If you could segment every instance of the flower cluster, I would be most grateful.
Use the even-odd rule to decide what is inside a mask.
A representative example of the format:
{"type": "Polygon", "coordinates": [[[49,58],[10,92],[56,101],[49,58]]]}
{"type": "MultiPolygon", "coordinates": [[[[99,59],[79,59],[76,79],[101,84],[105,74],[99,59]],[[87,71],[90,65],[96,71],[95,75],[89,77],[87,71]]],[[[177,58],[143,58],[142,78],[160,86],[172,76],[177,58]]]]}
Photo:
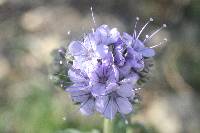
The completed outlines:
{"type": "Polygon", "coordinates": [[[142,78],[141,74],[147,66],[145,65],[147,60],[155,55],[155,52],[153,48],[145,46],[145,40],[141,41],[139,37],[141,33],[140,31],[137,35],[136,31],[131,35],[125,32],[122,34],[115,28],[110,29],[107,25],[101,25],[92,32],[85,35],[81,41],[73,41],[69,44],[67,52],[60,48],[59,52],[66,54],[67,53],[71,55],[72,61],[66,74],[69,79],[71,83],[70,86],[63,86],[70,95],[72,99],[75,103],[80,105],[80,111],[86,115],[90,115],[97,111],[105,117],[109,119],[113,119],[115,117],[116,113],[120,113],[122,116],[130,113],[133,111],[133,107],[132,102],[136,96],[137,85],[138,81],[142,78]]]}

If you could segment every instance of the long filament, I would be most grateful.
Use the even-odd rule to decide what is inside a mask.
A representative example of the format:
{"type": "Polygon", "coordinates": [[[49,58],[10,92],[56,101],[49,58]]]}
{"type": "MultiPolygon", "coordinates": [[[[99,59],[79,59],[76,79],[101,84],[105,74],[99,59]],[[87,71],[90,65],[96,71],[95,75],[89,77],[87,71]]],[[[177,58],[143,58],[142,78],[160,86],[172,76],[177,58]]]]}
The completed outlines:
{"type": "Polygon", "coordinates": [[[91,9],[91,12],[92,18],[95,28],[96,26],[96,22],[94,16],[93,9],[92,5],[90,9],[91,9]]]}
{"type": "Polygon", "coordinates": [[[166,24],[162,24],[164,25],[158,29],[154,32],[147,38],[142,42],[144,43],[149,40],[159,32],[164,28],[166,27],[166,24]]]}
{"type": "Polygon", "coordinates": [[[137,34],[136,30],[138,21],[139,21],[139,17],[136,17],[136,21],[134,27],[134,34],[133,35],[135,39],[137,35],[137,34]]]}
{"type": "Polygon", "coordinates": [[[136,38],[136,41],[138,39],[143,31],[149,23],[153,21],[153,19],[151,17],[148,22],[143,26],[136,38]]]}
{"type": "Polygon", "coordinates": [[[167,43],[167,39],[165,38],[164,40],[156,45],[150,47],[150,48],[154,48],[164,44],[166,41],[167,43]]]}

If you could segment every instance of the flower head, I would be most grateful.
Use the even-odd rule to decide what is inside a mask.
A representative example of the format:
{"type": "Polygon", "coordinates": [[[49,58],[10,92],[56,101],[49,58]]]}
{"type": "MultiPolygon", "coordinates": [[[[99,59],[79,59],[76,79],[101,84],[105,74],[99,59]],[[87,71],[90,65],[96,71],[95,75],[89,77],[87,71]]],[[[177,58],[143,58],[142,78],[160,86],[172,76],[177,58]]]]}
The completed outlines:
{"type": "MultiPolygon", "coordinates": [[[[103,115],[105,117],[109,119],[113,119],[116,113],[120,113],[122,115],[130,114],[133,110],[132,100],[136,97],[137,84],[141,77],[141,72],[145,71],[147,66],[146,59],[153,57],[156,53],[152,47],[147,47],[145,43],[149,39],[147,38],[143,41],[139,39],[139,37],[143,30],[152,19],[151,18],[138,34],[135,29],[133,35],[126,33],[125,32],[121,35],[117,28],[110,28],[106,25],[102,25],[97,28],[92,32],[85,35],[82,41],[72,41],[68,47],[68,51],[72,58],[71,63],[68,67],[66,77],[68,77],[71,82],[70,86],[64,86],[67,92],[71,95],[72,101],[80,105],[80,110],[83,114],[88,115],[92,114],[96,111],[103,115]]],[[[66,53],[67,50],[62,49],[61,53],[66,53]]]]}

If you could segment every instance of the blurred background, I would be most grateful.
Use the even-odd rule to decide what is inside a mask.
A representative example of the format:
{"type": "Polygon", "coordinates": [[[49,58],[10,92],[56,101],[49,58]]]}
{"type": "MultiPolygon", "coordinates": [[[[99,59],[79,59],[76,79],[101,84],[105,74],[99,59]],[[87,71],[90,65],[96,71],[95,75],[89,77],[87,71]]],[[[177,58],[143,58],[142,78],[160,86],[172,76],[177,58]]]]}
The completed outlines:
{"type": "Polygon", "coordinates": [[[83,116],[77,111],[78,107],[74,106],[68,95],[59,87],[54,85],[49,77],[49,68],[53,60],[51,54],[53,50],[61,46],[67,46],[70,40],[77,40],[85,32],[91,31],[93,25],[90,10],[90,5],[94,6],[94,13],[97,25],[107,24],[111,27],[118,27],[119,31],[126,31],[132,33],[136,16],[140,16],[139,29],[151,16],[155,20],[144,33],[141,38],[161,27],[163,23],[167,23],[168,27],[155,36],[148,45],[152,46],[160,42],[165,38],[168,38],[167,45],[156,48],[157,54],[155,58],[155,65],[151,79],[143,87],[140,93],[141,97],[140,105],[138,110],[135,114],[131,115],[131,121],[133,124],[134,133],[199,133],[200,129],[200,88],[200,43],[200,0],[97,0],[0,0],[0,133],[7,133],[98,133],[102,132],[103,118],[97,114],[89,117],[83,116]],[[69,31],[72,34],[68,35],[69,31]]]}

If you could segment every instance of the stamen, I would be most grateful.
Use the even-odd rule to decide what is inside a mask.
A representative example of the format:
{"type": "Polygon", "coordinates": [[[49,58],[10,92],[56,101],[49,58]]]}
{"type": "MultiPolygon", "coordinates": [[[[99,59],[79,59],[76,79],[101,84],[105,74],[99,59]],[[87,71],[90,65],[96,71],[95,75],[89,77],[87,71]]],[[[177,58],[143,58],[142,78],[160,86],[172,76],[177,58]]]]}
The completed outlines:
{"type": "Polygon", "coordinates": [[[158,29],[149,36],[147,40],[146,38],[143,42],[144,43],[149,40],[159,32],[164,28],[168,27],[167,26],[166,24],[162,24],[164,25],[158,29]]]}
{"type": "Polygon", "coordinates": [[[95,28],[96,26],[96,22],[94,16],[93,9],[92,5],[90,9],[91,9],[91,12],[92,18],[95,28]]]}
{"type": "MultiPolygon", "coordinates": [[[[67,31],[66,40],[66,44],[70,43],[72,40],[71,30],[69,30],[67,31]]],[[[67,45],[65,48],[68,49],[67,45]]],[[[67,52],[67,51],[66,50],[66,52],[67,52]]]]}
{"type": "Polygon", "coordinates": [[[143,44],[149,37],[149,35],[146,35],[144,41],[143,39],[143,44]]]}
{"type": "Polygon", "coordinates": [[[95,30],[94,29],[93,27],[92,30],[93,34],[95,30]]]}
{"type": "Polygon", "coordinates": [[[137,25],[137,24],[139,20],[139,17],[136,17],[136,21],[134,27],[134,34],[133,35],[135,39],[137,35],[136,31],[137,25]]]}
{"type": "Polygon", "coordinates": [[[153,18],[150,18],[148,22],[143,26],[136,38],[137,39],[138,39],[143,31],[149,23],[153,21],[153,18]]]}
{"type": "Polygon", "coordinates": [[[164,44],[167,42],[167,38],[164,39],[164,40],[156,45],[150,47],[150,48],[154,48],[164,44]]]}
{"type": "Polygon", "coordinates": [[[146,34],[145,39],[148,39],[149,37],[149,35],[147,35],[146,34]]]}

